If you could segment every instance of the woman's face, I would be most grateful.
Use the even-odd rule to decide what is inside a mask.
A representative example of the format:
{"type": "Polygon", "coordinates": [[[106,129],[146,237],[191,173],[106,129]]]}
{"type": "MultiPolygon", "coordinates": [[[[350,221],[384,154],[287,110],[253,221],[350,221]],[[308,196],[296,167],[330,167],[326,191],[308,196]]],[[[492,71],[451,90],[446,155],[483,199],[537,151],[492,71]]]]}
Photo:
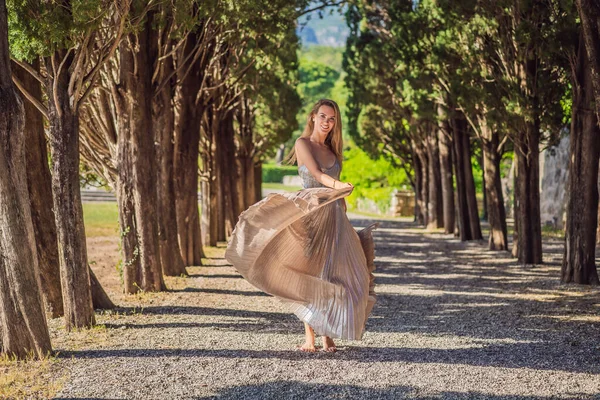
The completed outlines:
{"type": "Polygon", "coordinates": [[[331,107],[326,105],[321,105],[319,109],[314,117],[315,126],[314,130],[321,134],[326,135],[333,129],[337,121],[336,120],[335,110],[331,107]]]}

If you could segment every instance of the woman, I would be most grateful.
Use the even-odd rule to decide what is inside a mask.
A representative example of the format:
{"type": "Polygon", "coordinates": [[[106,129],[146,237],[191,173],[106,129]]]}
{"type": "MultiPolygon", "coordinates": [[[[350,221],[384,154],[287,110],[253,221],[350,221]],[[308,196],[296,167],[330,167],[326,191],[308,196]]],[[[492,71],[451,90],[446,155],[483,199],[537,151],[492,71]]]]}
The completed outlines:
{"type": "Polygon", "coordinates": [[[241,215],[226,252],[226,258],[248,281],[260,289],[277,297],[289,305],[291,309],[305,324],[305,343],[298,349],[309,352],[315,352],[315,332],[323,337],[323,351],[337,351],[332,338],[359,340],[362,336],[367,318],[375,302],[373,287],[374,252],[371,232],[375,225],[371,225],[357,234],[346,216],[344,197],[352,193],[353,185],[339,181],[342,161],[342,131],[339,107],[333,100],[323,99],[317,102],[309,114],[306,128],[288,158],[298,162],[298,169],[305,189],[295,193],[273,194],[252,206],[241,215]]]}

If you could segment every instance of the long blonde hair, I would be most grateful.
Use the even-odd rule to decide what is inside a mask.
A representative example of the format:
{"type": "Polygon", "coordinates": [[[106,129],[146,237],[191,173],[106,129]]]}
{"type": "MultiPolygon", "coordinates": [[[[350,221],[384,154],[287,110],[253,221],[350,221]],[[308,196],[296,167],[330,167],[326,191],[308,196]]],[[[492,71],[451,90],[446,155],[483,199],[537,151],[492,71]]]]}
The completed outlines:
{"type": "MultiPolygon", "coordinates": [[[[300,138],[305,138],[310,137],[314,129],[315,124],[314,119],[318,111],[321,106],[328,106],[334,109],[335,113],[335,124],[332,130],[328,134],[325,143],[334,154],[341,166],[342,162],[343,143],[342,132],[342,126],[341,115],[339,107],[335,101],[328,99],[321,99],[316,102],[308,116],[306,125],[300,138]]],[[[294,164],[297,160],[294,146],[284,161],[287,164],[294,164]]]]}

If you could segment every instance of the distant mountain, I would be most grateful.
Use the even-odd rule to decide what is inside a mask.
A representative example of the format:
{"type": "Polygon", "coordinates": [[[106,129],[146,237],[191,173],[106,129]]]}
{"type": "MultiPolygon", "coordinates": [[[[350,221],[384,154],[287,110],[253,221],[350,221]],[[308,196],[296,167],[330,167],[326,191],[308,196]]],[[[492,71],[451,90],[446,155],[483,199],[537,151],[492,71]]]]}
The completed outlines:
{"type": "Polygon", "coordinates": [[[346,45],[346,40],[349,34],[349,30],[344,15],[340,14],[336,9],[331,10],[326,10],[322,11],[322,18],[319,17],[319,12],[313,12],[300,18],[298,21],[297,34],[300,38],[303,46],[319,45],[337,47],[342,47],[346,45]]]}

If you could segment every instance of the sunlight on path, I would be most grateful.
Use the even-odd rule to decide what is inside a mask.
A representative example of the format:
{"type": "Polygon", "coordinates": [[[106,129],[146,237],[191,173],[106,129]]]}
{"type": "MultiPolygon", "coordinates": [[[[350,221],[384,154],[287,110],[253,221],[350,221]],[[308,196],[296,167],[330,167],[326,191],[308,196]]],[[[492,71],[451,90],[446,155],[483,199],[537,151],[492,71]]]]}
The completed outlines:
{"type": "MultiPolygon", "coordinates": [[[[405,221],[385,220],[376,234],[378,300],[362,342],[338,342],[338,354],[303,354],[293,350],[302,338],[302,324],[279,302],[253,288],[222,258],[223,248],[212,250],[204,266],[188,268],[190,278],[168,278],[169,292],[125,297],[118,294],[118,287],[109,287],[122,309],[98,316],[101,326],[89,332],[65,334],[58,319],[51,321],[54,346],[61,351],[59,362],[69,374],[60,398],[163,399],[196,398],[282,399],[361,398],[423,398],[480,399],[595,398],[600,391],[599,291],[594,289],[563,286],[558,283],[560,253],[550,255],[545,266],[521,269],[507,254],[485,251],[484,243],[460,243],[450,236],[424,233],[405,221]]],[[[97,255],[97,269],[115,267],[97,255]]],[[[355,218],[357,228],[372,222],[366,218],[355,218]]]]}

